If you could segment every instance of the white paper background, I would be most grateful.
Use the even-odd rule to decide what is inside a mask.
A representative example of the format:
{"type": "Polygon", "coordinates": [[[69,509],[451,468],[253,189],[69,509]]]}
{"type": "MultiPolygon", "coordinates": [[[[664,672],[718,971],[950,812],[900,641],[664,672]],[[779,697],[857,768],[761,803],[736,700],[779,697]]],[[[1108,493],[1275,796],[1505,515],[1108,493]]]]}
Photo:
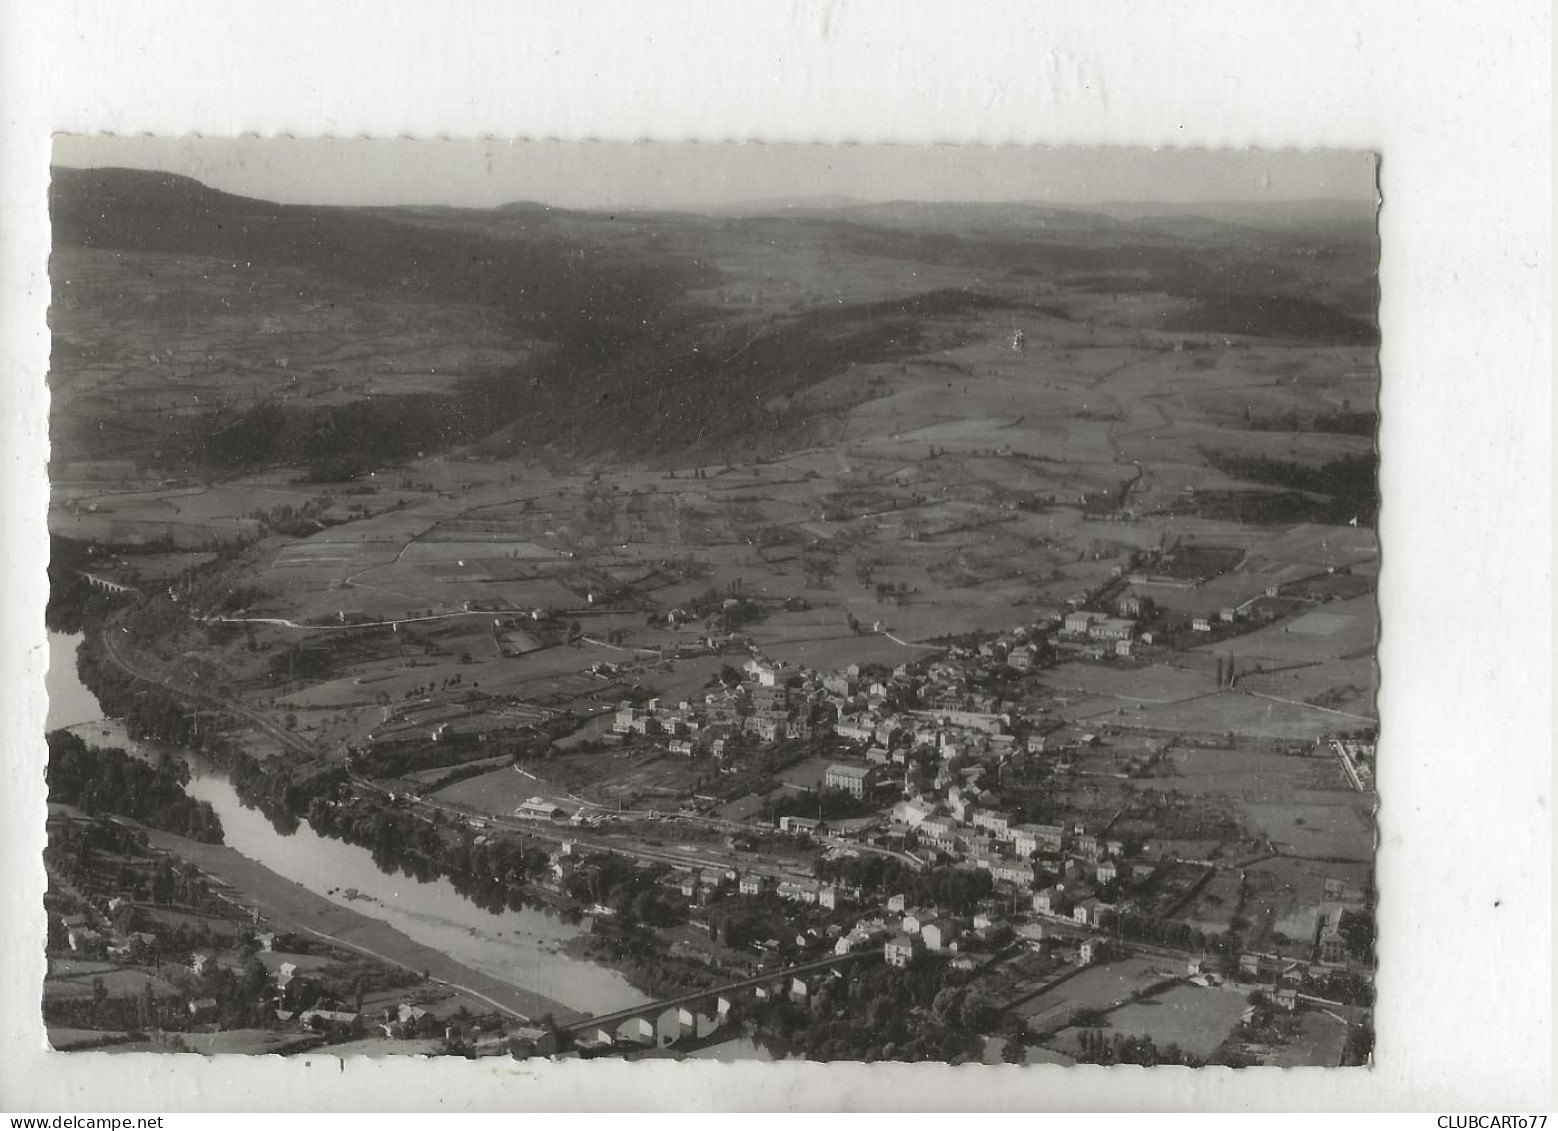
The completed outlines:
{"type": "Polygon", "coordinates": [[[1551,924],[1550,13],[1541,1],[1344,3],[688,3],[517,6],[494,3],[5,3],[1,8],[0,323],[6,583],[0,590],[5,748],[0,885],[0,1110],[436,1110],[618,1108],[1513,1110],[1550,1104],[1551,924]],[[48,135],[73,132],[509,137],[1371,148],[1383,153],[1383,613],[1381,925],[1377,1068],[1367,1072],[893,1067],[353,1062],[343,1073],[331,1058],[254,1062],[45,1053],[39,1023],[43,673],[48,135]]]}

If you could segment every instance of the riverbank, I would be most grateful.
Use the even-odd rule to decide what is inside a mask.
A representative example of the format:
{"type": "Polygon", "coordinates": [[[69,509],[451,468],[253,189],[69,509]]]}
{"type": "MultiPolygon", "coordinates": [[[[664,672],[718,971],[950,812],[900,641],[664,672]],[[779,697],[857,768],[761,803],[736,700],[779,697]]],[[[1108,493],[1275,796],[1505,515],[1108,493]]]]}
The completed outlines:
{"type": "MultiPolygon", "coordinates": [[[[237,747],[221,743],[220,757],[172,744],[165,748],[194,767],[189,793],[213,805],[222,819],[228,851],[210,852],[162,843],[232,885],[277,924],[420,974],[423,970],[466,997],[472,1010],[493,1008],[534,1019],[550,1014],[559,1019],[583,1017],[637,1003],[643,996],[607,965],[573,960],[563,953],[562,944],[579,931],[571,918],[531,908],[537,890],[524,885],[524,906],[517,908],[509,890],[502,899],[474,900],[457,890],[453,880],[415,877],[377,858],[352,838],[336,837],[302,822],[292,834],[283,833],[280,821],[265,818],[267,800],[280,816],[296,814],[300,806],[289,775],[268,776],[237,747]],[[355,895],[336,903],[340,892],[362,893],[355,895]]],[[[96,691],[96,714],[110,706],[103,693],[126,708],[142,702],[111,681],[96,691]]],[[[83,665],[81,674],[107,674],[108,668],[83,665]]],[[[205,731],[197,737],[207,741],[217,732],[205,731]]]]}
{"type": "Polygon", "coordinates": [[[632,941],[609,935],[584,935],[570,940],[561,949],[570,957],[615,970],[635,989],[652,999],[671,997],[746,975],[746,971],[730,971],[721,976],[706,964],[668,953],[662,945],[641,942],[636,946],[632,941]]]}
{"type": "Polygon", "coordinates": [[[427,971],[430,978],[507,1014],[536,1020],[549,1013],[562,1022],[585,1016],[563,1004],[464,965],[437,950],[417,942],[390,925],[333,902],[285,878],[227,846],[203,844],[167,833],[148,831],[149,843],[194,865],[228,884],[237,902],[257,908],[260,915],[279,928],[318,938],[417,973],[427,971]]]}

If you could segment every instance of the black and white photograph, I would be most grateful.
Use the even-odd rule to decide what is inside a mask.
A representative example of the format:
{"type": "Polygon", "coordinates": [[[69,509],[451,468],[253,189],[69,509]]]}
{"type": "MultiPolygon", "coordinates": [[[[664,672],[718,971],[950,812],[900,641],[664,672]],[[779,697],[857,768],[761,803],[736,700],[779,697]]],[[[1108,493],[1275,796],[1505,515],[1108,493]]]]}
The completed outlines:
{"type": "Polygon", "coordinates": [[[58,1131],[249,1131],[492,1125],[494,1119],[713,1116],[906,1128],[1045,1113],[1099,1130],[1362,1122],[1449,1131],[1543,1131],[1553,1102],[1551,10],[1535,0],[1468,8],[1434,0],[979,0],[506,3],[0,3],[0,721],[0,1123],[58,1131]]]}
{"type": "Polygon", "coordinates": [[[51,167],[46,973],[40,1005],[52,1048],[111,1052],[1172,1066],[1367,1066],[1373,1045],[1378,593],[1378,163],[1372,152],[559,143],[59,136],[51,167]]]}

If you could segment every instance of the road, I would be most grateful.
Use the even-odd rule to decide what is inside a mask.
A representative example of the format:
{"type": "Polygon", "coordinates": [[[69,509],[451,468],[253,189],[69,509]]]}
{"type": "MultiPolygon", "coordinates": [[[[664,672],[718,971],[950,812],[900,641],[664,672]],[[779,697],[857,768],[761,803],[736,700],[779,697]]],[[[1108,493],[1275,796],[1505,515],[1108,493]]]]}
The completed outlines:
{"type": "Polygon", "coordinates": [[[394,627],[399,625],[474,616],[493,618],[504,614],[489,611],[464,610],[445,613],[403,617],[389,620],[358,622],[342,622],[338,624],[302,624],[285,618],[273,617],[248,617],[220,616],[199,618],[205,623],[218,623],[241,624],[245,623],[262,624],[308,631],[335,631],[379,627],[394,627]]]}
{"type": "MultiPolygon", "coordinates": [[[[191,698],[223,711],[243,717],[287,748],[312,758],[319,758],[319,752],[301,737],[286,730],[263,715],[237,703],[197,689],[186,684],[176,689],[175,694],[185,698],[191,698]]],[[[174,690],[169,684],[169,677],[157,678],[152,674],[137,668],[126,660],[119,650],[119,634],[126,631],[111,619],[101,632],[107,656],[122,670],[141,681],[174,690]]]]}

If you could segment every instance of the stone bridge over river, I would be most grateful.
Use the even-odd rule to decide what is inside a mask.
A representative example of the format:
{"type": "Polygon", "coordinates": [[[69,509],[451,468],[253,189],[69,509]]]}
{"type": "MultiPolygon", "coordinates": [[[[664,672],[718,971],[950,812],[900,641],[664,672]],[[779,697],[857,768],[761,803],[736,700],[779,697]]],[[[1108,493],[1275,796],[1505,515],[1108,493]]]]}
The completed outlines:
{"type": "Polygon", "coordinates": [[[138,594],[139,590],[132,586],[110,580],[85,571],[76,571],[78,575],[94,587],[106,592],[116,595],[129,595],[138,594]]]}
{"type": "Polygon", "coordinates": [[[710,1016],[723,1023],[736,1001],[750,995],[766,1001],[782,996],[800,1002],[808,1002],[823,978],[842,975],[849,966],[866,958],[882,959],[883,947],[871,947],[841,955],[834,955],[774,971],[765,971],[750,977],[594,1017],[584,1018],[558,1026],[560,1042],[586,1048],[617,1044],[622,1025],[633,1024],[628,1039],[645,1044],[655,1044],[659,1018],[673,1008],[678,1012],[677,1038],[697,1034],[698,1016],[710,1016]]]}

